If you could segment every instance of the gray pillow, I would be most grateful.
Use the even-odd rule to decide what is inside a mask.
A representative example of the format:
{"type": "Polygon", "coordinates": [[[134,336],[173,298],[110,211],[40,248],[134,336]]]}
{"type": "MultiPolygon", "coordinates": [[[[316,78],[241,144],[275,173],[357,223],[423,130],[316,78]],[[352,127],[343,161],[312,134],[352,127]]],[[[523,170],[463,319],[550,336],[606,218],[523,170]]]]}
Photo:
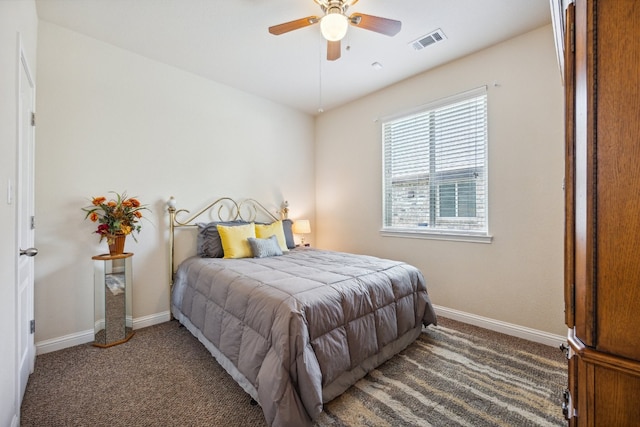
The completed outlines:
{"type": "Polygon", "coordinates": [[[202,257],[217,258],[222,258],[224,255],[223,248],[221,242],[220,236],[217,229],[217,224],[229,226],[243,225],[248,223],[244,221],[229,221],[227,222],[221,222],[199,223],[197,224],[198,228],[197,245],[197,254],[202,257]]]}
{"type": "Polygon", "coordinates": [[[265,239],[249,237],[248,241],[253,253],[255,258],[260,258],[273,256],[277,256],[284,255],[278,243],[277,237],[273,235],[265,239]]]}
{"type": "Polygon", "coordinates": [[[289,249],[293,249],[296,247],[293,235],[292,228],[293,221],[290,219],[283,219],[282,221],[284,233],[285,235],[286,245],[289,249]]]}

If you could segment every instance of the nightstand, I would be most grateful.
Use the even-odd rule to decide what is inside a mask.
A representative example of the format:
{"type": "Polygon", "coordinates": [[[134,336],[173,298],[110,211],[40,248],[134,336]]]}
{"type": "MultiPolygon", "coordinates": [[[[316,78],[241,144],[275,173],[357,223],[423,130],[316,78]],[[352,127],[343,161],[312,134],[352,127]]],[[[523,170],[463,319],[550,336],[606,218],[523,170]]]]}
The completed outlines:
{"type": "Polygon", "coordinates": [[[131,297],[132,289],[132,261],[133,253],[125,253],[120,255],[112,255],[108,254],[93,256],[94,264],[94,330],[95,340],[93,345],[104,348],[123,343],[129,340],[133,335],[132,301],[131,297]]]}

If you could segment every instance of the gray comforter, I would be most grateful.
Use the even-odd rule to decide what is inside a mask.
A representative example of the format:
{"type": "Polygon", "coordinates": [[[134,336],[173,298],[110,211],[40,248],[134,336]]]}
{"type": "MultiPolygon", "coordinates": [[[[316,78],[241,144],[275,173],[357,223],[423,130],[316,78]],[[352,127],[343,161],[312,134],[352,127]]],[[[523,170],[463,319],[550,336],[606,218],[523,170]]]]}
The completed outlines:
{"type": "Polygon", "coordinates": [[[427,293],[424,278],[418,269],[405,263],[366,256],[304,248],[293,250],[283,256],[245,259],[189,258],[181,264],[176,274],[172,298],[174,315],[212,344],[227,364],[231,363],[235,378],[244,377],[249,384],[242,386],[248,391],[254,391],[268,423],[275,426],[309,426],[322,410],[323,403],[337,396],[365,374],[403,349],[419,336],[422,326],[437,322],[427,293]]]}

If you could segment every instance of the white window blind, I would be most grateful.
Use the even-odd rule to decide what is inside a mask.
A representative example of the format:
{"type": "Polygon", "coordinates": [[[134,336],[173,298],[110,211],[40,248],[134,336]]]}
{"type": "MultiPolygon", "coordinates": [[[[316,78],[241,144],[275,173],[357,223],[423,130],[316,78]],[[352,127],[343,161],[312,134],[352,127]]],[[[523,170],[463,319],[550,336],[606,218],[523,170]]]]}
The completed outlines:
{"type": "Polygon", "coordinates": [[[419,110],[403,116],[385,120],[382,125],[383,140],[384,192],[383,230],[390,231],[487,235],[487,101],[486,88],[482,87],[462,94],[432,103],[419,110]]]}

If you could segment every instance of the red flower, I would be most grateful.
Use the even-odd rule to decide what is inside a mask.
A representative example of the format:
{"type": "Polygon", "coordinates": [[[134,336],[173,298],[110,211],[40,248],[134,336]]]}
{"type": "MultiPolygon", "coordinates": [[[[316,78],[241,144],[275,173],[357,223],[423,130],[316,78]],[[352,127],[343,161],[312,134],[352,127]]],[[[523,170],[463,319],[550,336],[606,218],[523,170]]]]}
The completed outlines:
{"type": "Polygon", "coordinates": [[[95,233],[102,235],[108,234],[109,226],[108,224],[100,224],[97,229],[95,233]]]}

